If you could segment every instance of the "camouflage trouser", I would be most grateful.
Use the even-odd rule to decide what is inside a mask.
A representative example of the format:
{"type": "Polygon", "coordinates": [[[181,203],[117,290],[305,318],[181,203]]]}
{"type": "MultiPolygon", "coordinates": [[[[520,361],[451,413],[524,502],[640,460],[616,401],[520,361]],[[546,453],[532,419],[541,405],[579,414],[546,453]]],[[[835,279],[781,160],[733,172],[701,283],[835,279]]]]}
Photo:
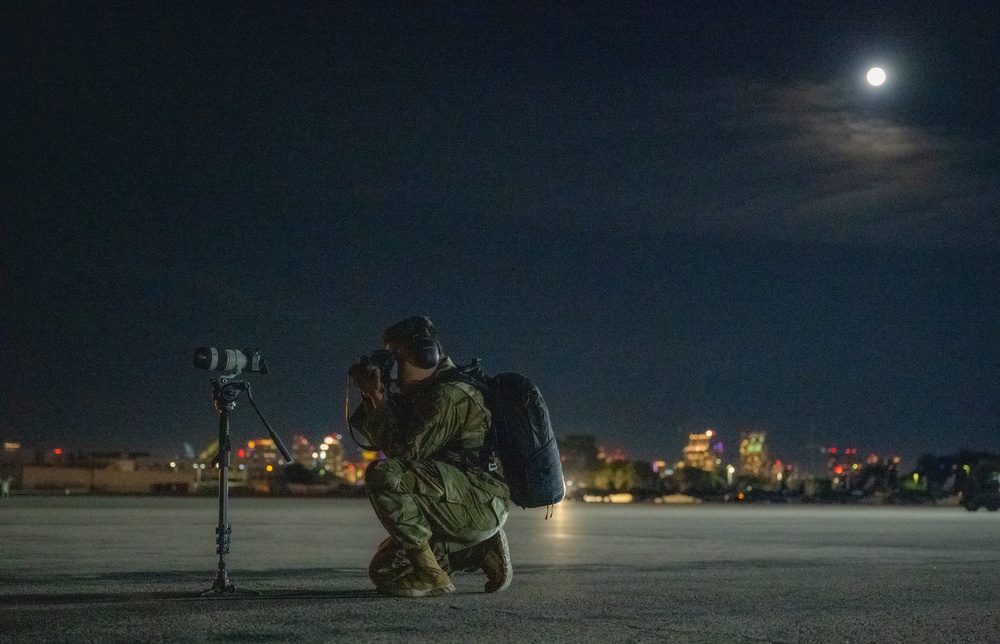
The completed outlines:
{"type": "Polygon", "coordinates": [[[396,458],[371,462],[365,473],[366,492],[378,517],[390,536],[379,548],[369,570],[380,577],[395,576],[406,563],[399,550],[417,548],[429,542],[441,566],[451,573],[449,556],[488,539],[496,533],[506,520],[509,504],[506,498],[497,497],[473,484],[461,470],[449,465],[432,461],[407,461],[396,458]]]}

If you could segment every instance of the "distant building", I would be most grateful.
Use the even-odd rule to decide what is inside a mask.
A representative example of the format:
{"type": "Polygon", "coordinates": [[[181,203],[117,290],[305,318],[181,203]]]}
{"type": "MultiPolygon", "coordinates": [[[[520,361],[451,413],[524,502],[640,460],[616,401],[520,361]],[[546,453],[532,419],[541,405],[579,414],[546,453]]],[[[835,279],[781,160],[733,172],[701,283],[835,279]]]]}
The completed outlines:
{"type": "Polygon", "coordinates": [[[316,447],[304,436],[300,434],[293,434],[291,438],[291,443],[288,449],[294,462],[305,467],[307,469],[315,469],[318,463],[318,452],[316,447]]]}
{"type": "Polygon", "coordinates": [[[703,433],[694,433],[689,435],[689,442],[684,448],[684,466],[691,468],[707,471],[714,471],[718,463],[718,456],[717,451],[713,450],[712,441],[715,434],[711,429],[703,433]]]}
{"type": "Polygon", "coordinates": [[[600,462],[609,463],[622,462],[627,460],[624,450],[620,448],[616,448],[609,453],[603,446],[598,446],[598,452],[597,457],[600,462]]]}
{"type": "MultiPolygon", "coordinates": [[[[827,473],[835,489],[840,488],[848,490],[856,489],[861,479],[865,478],[871,473],[865,471],[867,467],[878,465],[882,462],[877,454],[859,455],[857,448],[844,448],[830,447],[825,449],[827,457],[827,473]]],[[[897,457],[894,464],[890,458],[885,461],[886,467],[891,466],[887,471],[894,475],[899,460],[897,457]]]]}
{"type": "Polygon", "coordinates": [[[599,460],[599,449],[593,436],[587,435],[568,435],[557,439],[559,451],[561,457],[563,472],[575,475],[596,467],[599,460]]]}
{"type": "Polygon", "coordinates": [[[319,445],[319,450],[318,454],[320,473],[324,474],[328,472],[345,480],[349,479],[349,474],[340,435],[333,435],[324,437],[323,443],[319,445]]]}
{"type": "Polygon", "coordinates": [[[12,482],[16,485],[20,485],[21,472],[25,462],[26,455],[22,449],[21,443],[13,441],[4,441],[0,450],[0,480],[5,480],[12,482]]]}
{"type": "Polygon", "coordinates": [[[23,468],[21,486],[23,490],[44,491],[58,491],[89,493],[142,494],[157,493],[187,493],[193,490],[193,478],[190,470],[179,467],[176,461],[165,464],[141,454],[97,454],[83,465],[65,467],[56,465],[30,465],[23,468]]]}
{"type": "MultiPolygon", "coordinates": [[[[241,460],[241,465],[245,465],[249,478],[268,478],[276,469],[279,465],[284,465],[285,463],[274,441],[269,438],[258,438],[247,442],[246,448],[239,450],[237,454],[241,460]]],[[[292,456],[296,456],[293,451],[292,456]]]]}
{"type": "Polygon", "coordinates": [[[354,461],[344,461],[344,472],[343,478],[349,483],[353,485],[362,485],[364,481],[363,477],[367,467],[370,463],[378,459],[378,451],[362,451],[361,458],[354,461]]]}
{"type": "Polygon", "coordinates": [[[757,477],[768,475],[769,461],[766,446],[766,432],[762,431],[741,432],[740,455],[740,474],[757,477]]]}

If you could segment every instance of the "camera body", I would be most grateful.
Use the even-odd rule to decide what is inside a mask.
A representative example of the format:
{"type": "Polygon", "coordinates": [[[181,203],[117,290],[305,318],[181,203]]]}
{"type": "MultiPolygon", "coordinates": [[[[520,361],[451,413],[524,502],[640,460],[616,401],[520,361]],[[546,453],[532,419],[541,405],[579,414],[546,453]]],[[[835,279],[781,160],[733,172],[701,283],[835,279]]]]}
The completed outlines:
{"type": "Polygon", "coordinates": [[[398,367],[396,359],[393,353],[387,350],[377,350],[368,355],[362,355],[358,362],[350,367],[348,373],[354,384],[364,392],[373,393],[371,390],[374,385],[374,381],[376,370],[380,371],[380,380],[383,393],[388,393],[391,385],[398,377],[398,367]]]}
{"type": "Polygon", "coordinates": [[[370,355],[361,357],[361,365],[369,376],[373,376],[376,368],[380,370],[383,383],[387,385],[398,377],[397,361],[393,352],[386,350],[374,350],[370,355]]]}

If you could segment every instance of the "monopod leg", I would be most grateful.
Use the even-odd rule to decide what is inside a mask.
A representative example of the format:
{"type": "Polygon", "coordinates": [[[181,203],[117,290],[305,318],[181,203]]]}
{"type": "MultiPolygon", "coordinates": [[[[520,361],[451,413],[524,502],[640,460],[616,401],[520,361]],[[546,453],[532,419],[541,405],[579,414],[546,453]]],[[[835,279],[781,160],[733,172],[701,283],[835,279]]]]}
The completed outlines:
{"type": "Polygon", "coordinates": [[[218,457],[219,477],[219,523],[216,529],[217,537],[217,552],[219,559],[217,577],[210,592],[222,593],[235,591],[235,587],[229,578],[225,560],[225,556],[229,553],[231,540],[231,527],[228,521],[228,477],[231,449],[229,433],[230,414],[233,404],[229,403],[220,407],[219,434],[219,453],[218,457]]]}

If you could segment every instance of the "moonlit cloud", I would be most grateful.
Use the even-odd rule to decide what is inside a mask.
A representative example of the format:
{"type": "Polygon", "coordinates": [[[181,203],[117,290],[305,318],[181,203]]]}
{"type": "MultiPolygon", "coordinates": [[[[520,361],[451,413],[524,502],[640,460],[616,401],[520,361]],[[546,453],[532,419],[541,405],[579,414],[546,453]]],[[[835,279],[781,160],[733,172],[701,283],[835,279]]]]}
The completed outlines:
{"type": "Polygon", "coordinates": [[[967,134],[935,132],[891,121],[891,115],[873,115],[836,86],[811,84],[782,87],[754,84],[729,89],[718,98],[724,101],[723,118],[740,162],[724,166],[724,193],[692,211],[693,225],[710,231],[785,238],[801,241],[928,247],[977,247],[995,245],[1000,237],[996,212],[1000,197],[1000,180],[994,175],[978,171],[995,154],[986,142],[970,139],[967,134]]]}

